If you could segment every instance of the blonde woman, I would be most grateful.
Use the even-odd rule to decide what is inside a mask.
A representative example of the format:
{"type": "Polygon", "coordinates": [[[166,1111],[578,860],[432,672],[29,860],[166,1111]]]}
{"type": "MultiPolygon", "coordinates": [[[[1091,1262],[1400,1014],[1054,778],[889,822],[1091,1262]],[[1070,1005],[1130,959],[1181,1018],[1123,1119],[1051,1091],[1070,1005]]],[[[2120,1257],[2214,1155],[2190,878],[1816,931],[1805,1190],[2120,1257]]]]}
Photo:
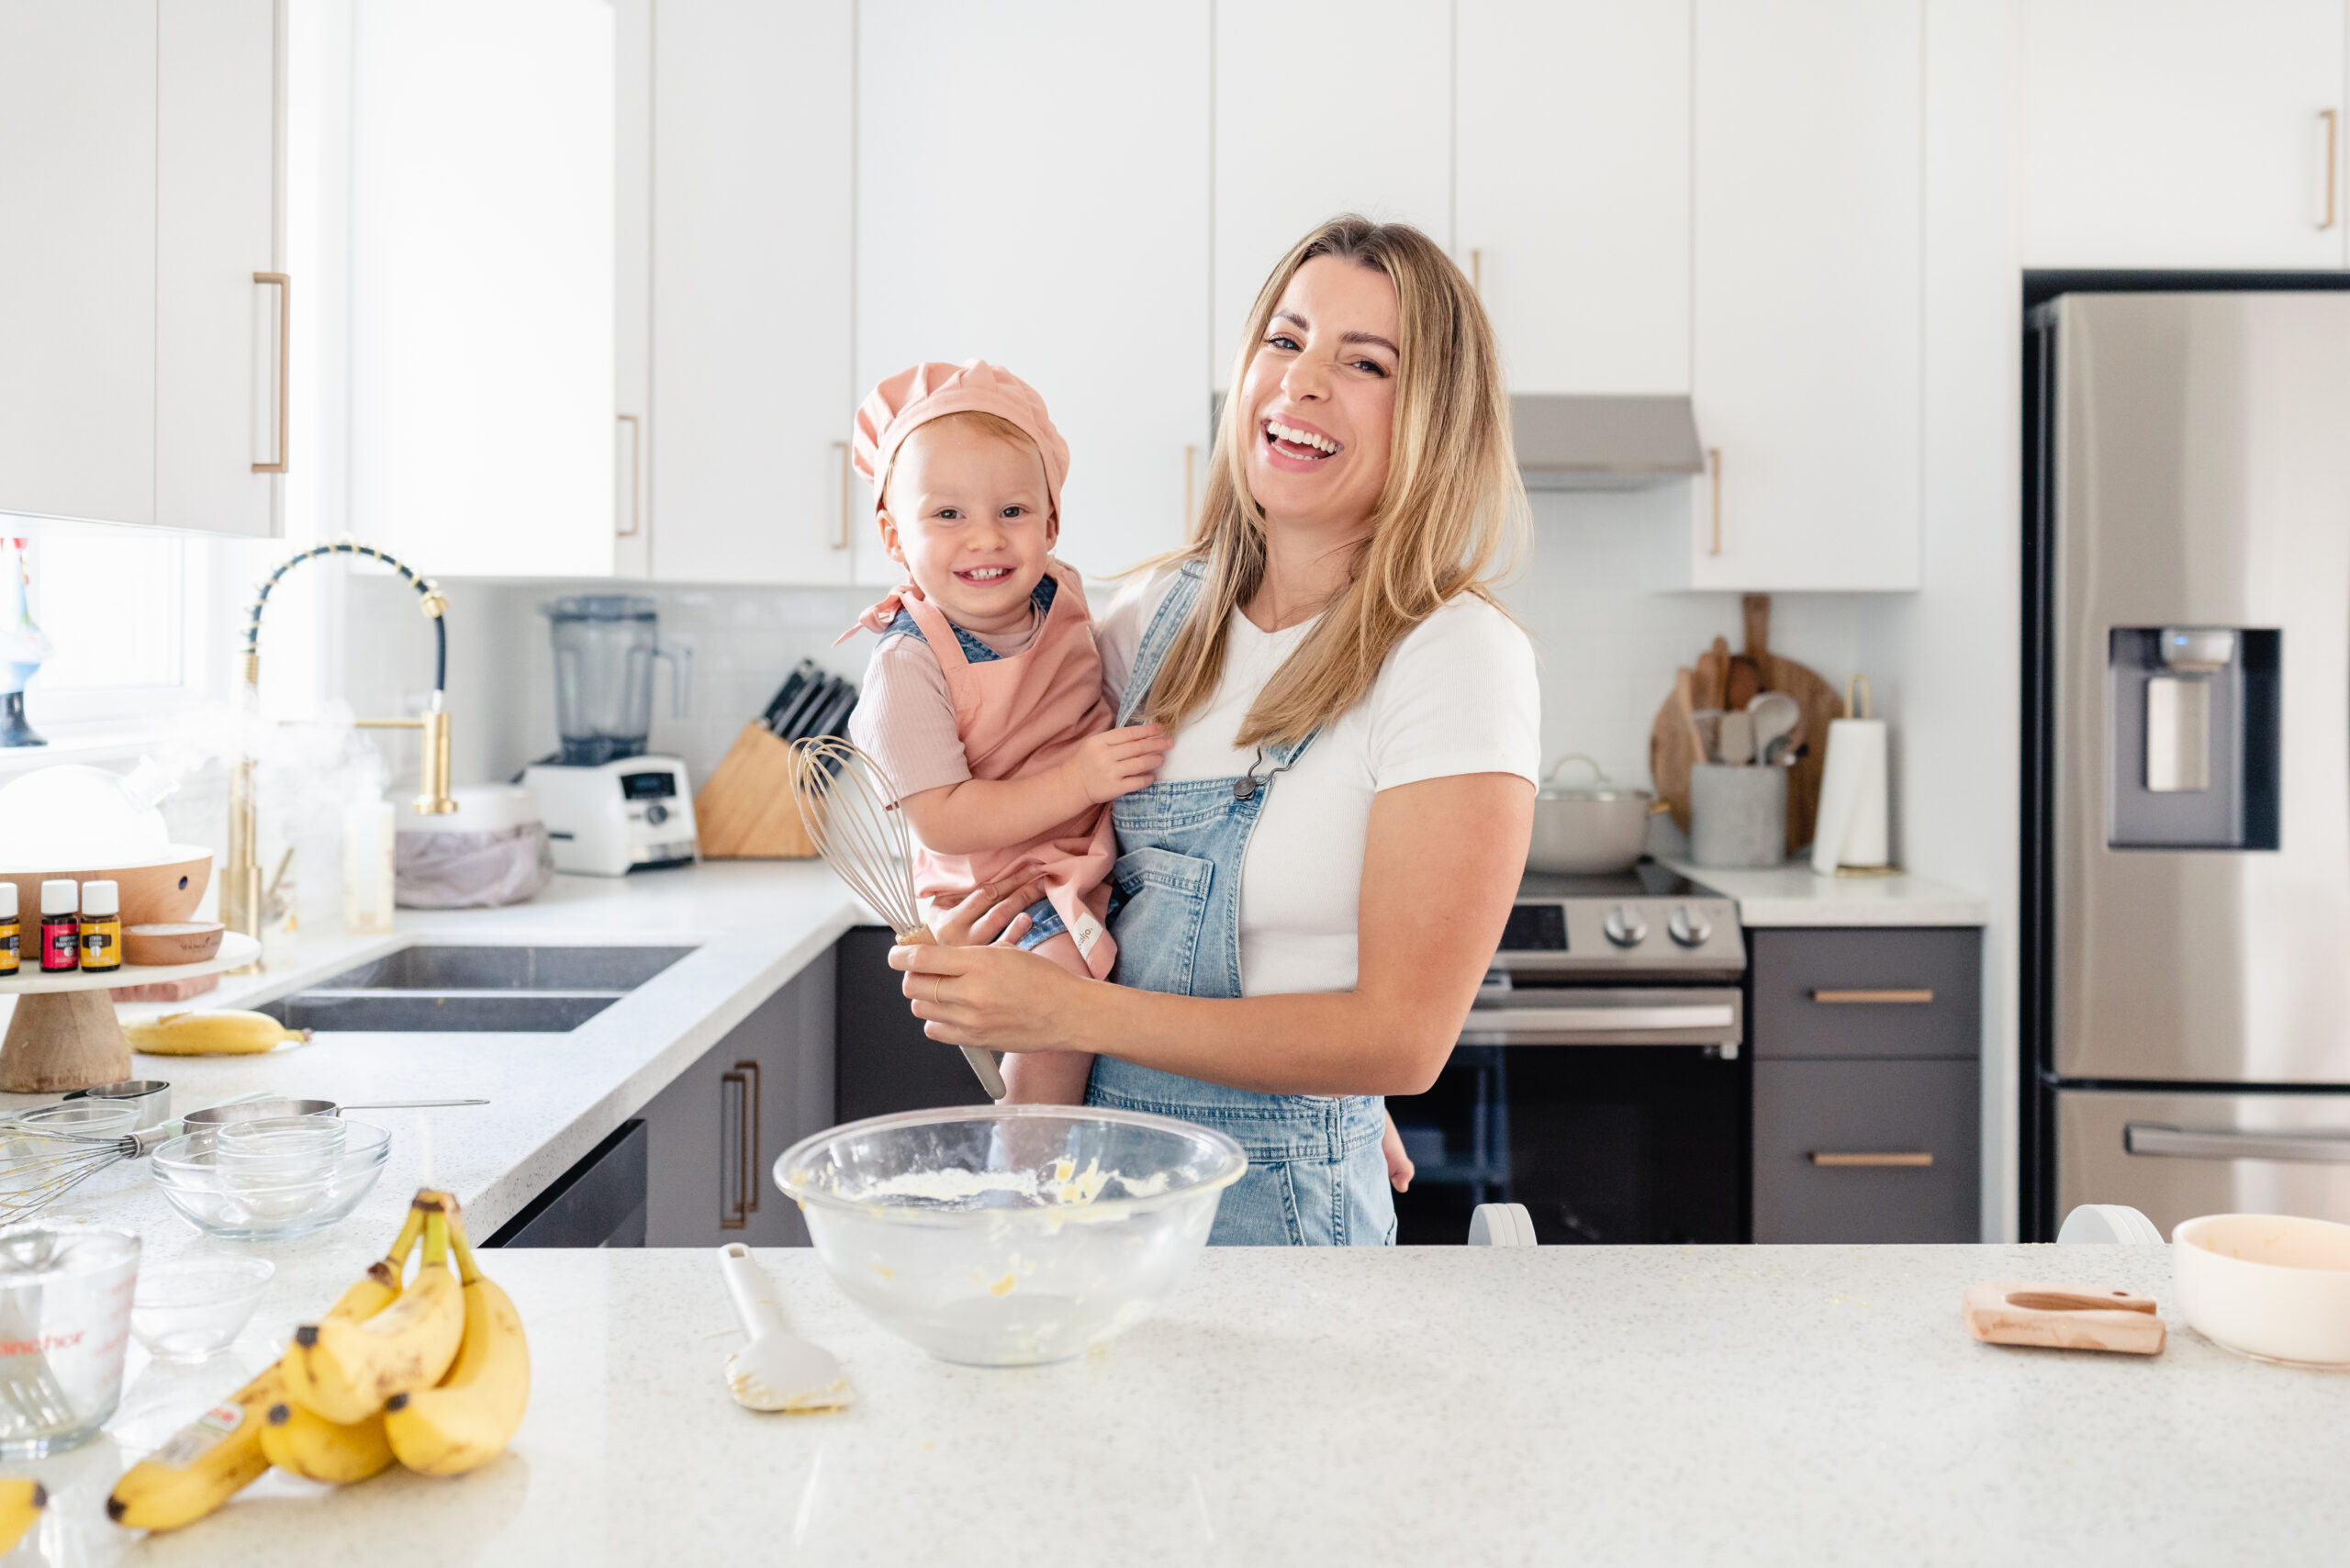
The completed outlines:
{"type": "MultiPolygon", "coordinates": [[[[1109,685],[1123,691],[1117,723],[1158,722],[1174,737],[1157,782],[1115,802],[1115,983],[1084,980],[1004,945],[898,947],[890,958],[930,1036],[1010,1051],[1095,1051],[1088,1103],[1176,1115],[1227,1132],[1249,1156],[1250,1170],[1223,1199],[1212,1240],[1245,1244],[1383,1244],[1394,1238],[1381,1095],[1424,1092],[1445,1062],[1498,941],[1524,866],[1539,761],[1539,697],[1532,648],[1487,587],[1525,524],[1491,326],[1460,271],[1419,230],[1343,217],[1314,231],[1287,255],[1259,295],[1223,414],[1204,505],[1188,548],[1110,609],[1098,633],[1109,685]]],[[[968,903],[949,939],[1016,942],[1032,890],[989,888],[968,903]]]]}

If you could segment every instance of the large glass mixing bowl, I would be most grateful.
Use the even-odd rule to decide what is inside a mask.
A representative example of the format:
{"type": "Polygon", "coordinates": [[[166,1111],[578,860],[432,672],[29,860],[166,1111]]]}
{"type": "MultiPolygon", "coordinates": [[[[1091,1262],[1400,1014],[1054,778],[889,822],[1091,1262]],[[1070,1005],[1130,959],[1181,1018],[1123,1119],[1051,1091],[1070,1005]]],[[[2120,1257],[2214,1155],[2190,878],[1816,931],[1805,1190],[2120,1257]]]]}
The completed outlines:
{"type": "Polygon", "coordinates": [[[883,1327],[947,1361],[983,1365],[1034,1365],[1071,1358],[1137,1323],[1186,1273],[1205,1242],[1223,1192],[1247,1167],[1239,1147],[1223,1135],[1174,1119],[1102,1108],[1027,1105],[917,1111],[848,1124],[806,1139],[781,1154],[773,1171],[779,1189],[800,1204],[820,1258],[842,1291],[883,1327]]]}

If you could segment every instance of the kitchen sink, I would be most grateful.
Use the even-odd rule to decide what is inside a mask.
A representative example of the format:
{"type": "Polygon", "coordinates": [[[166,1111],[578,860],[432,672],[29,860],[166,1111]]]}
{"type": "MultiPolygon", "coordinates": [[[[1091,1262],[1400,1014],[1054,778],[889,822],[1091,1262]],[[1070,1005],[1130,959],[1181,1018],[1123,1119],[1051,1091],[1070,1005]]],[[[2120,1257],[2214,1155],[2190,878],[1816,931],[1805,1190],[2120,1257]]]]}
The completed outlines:
{"type": "Polygon", "coordinates": [[[419,945],[392,953],[257,1008],[290,1027],[335,1032],[566,1032],[577,1027],[689,953],[691,946],[504,946],[419,945]]]}

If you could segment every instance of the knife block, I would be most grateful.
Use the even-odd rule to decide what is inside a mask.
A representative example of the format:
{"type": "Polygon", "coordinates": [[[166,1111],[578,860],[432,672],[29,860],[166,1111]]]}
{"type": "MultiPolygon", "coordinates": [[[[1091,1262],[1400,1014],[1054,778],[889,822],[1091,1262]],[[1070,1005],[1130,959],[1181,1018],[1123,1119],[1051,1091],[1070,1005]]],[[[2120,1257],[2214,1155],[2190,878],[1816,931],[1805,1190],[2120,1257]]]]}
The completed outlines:
{"type": "Polygon", "coordinates": [[[807,859],[817,853],[803,826],[792,781],[789,745],[757,722],[747,723],[695,798],[694,808],[702,858],[807,859]]]}

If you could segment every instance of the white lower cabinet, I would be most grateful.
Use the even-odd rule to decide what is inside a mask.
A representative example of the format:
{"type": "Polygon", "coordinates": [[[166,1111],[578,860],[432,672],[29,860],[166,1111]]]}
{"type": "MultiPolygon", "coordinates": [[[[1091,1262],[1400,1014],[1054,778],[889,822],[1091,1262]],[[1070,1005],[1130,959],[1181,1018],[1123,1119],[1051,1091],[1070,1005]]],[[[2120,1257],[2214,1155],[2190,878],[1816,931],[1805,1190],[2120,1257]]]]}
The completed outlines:
{"type": "Polygon", "coordinates": [[[283,10],[276,0],[7,0],[0,6],[0,510],[249,535],[275,532],[285,445],[284,320],[288,293],[279,275],[283,10]]]}
{"type": "Polygon", "coordinates": [[[771,1170],[778,1156],[794,1142],[833,1124],[834,1099],[834,960],[828,951],[756,1009],[641,1112],[649,1137],[646,1245],[655,1247],[715,1246],[736,1240],[754,1246],[805,1245],[808,1237],[797,1207],[775,1187],[771,1170]]]}
{"type": "Polygon", "coordinates": [[[1696,0],[1694,39],[1693,405],[1710,470],[1694,482],[1686,544],[1671,552],[1666,573],[1673,587],[1735,590],[1910,589],[1919,586],[1921,499],[1923,0],[1696,0]]]}

